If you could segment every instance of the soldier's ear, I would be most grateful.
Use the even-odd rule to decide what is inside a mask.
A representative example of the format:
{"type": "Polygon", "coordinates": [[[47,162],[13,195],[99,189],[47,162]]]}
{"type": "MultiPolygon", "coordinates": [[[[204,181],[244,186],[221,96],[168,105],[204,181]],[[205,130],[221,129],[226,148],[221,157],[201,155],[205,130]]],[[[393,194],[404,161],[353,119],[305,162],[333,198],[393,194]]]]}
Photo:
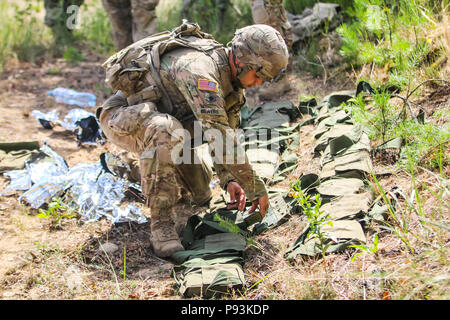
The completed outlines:
{"type": "Polygon", "coordinates": [[[235,65],[237,67],[241,67],[241,68],[245,66],[246,65],[242,64],[234,54],[232,50],[230,50],[231,59],[235,65]]]}

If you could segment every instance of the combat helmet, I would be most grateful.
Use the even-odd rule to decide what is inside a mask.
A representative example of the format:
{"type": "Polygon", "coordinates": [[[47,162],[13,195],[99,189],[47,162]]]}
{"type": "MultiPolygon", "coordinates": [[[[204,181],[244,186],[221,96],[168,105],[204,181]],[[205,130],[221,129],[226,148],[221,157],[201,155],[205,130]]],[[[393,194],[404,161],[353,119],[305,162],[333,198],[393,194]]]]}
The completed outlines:
{"type": "Polygon", "coordinates": [[[287,46],[280,33],[272,27],[262,24],[256,24],[237,29],[231,42],[231,47],[233,55],[246,67],[238,69],[238,78],[243,75],[249,70],[254,70],[258,76],[264,80],[271,80],[276,81],[285,73],[288,63],[289,55],[287,46]]]}

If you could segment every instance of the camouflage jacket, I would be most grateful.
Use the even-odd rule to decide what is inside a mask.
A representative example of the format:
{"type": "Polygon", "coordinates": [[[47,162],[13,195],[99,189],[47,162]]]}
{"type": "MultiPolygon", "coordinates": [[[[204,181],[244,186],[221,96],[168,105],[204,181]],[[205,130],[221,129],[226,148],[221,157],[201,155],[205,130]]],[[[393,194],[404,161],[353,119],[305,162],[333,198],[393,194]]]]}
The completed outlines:
{"type": "Polygon", "coordinates": [[[203,132],[218,132],[222,138],[222,144],[219,149],[224,150],[223,157],[217,153],[213,155],[215,169],[219,177],[222,188],[231,180],[236,180],[243,188],[248,199],[252,201],[267,193],[264,183],[257,175],[249,163],[242,146],[238,144],[233,130],[239,126],[240,118],[240,109],[245,104],[244,91],[232,83],[231,69],[228,60],[228,48],[222,47],[206,53],[194,49],[186,48],[177,49],[164,54],[161,59],[160,74],[162,81],[176,109],[173,115],[177,118],[190,133],[193,139],[193,120],[199,120],[202,126],[203,132]],[[243,155],[242,162],[237,159],[239,155],[243,155]],[[235,161],[225,161],[231,157],[235,161]]]}

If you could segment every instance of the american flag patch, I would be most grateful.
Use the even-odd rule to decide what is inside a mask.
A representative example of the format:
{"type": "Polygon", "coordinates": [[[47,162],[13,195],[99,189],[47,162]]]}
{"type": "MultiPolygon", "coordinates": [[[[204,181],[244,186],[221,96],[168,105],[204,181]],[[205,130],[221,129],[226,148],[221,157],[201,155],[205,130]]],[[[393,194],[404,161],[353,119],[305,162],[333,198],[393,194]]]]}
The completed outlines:
{"type": "Polygon", "coordinates": [[[199,79],[198,82],[198,89],[201,90],[209,91],[213,92],[217,92],[218,88],[218,86],[217,82],[211,80],[203,79],[199,79]]]}

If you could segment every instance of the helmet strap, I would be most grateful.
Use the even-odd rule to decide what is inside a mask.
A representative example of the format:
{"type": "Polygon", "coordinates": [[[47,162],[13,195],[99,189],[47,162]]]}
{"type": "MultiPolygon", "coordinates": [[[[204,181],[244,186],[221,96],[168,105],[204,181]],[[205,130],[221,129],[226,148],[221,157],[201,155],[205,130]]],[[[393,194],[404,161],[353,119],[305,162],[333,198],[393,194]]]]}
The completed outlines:
{"type": "Polygon", "coordinates": [[[236,70],[236,77],[238,81],[236,81],[238,85],[239,88],[243,88],[243,87],[240,80],[246,75],[248,71],[252,69],[250,66],[246,66],[240,67],[236,62],[237,59],[233,51],[231,51],[232,53],[232,63],[233,63],[236,70]]]}

